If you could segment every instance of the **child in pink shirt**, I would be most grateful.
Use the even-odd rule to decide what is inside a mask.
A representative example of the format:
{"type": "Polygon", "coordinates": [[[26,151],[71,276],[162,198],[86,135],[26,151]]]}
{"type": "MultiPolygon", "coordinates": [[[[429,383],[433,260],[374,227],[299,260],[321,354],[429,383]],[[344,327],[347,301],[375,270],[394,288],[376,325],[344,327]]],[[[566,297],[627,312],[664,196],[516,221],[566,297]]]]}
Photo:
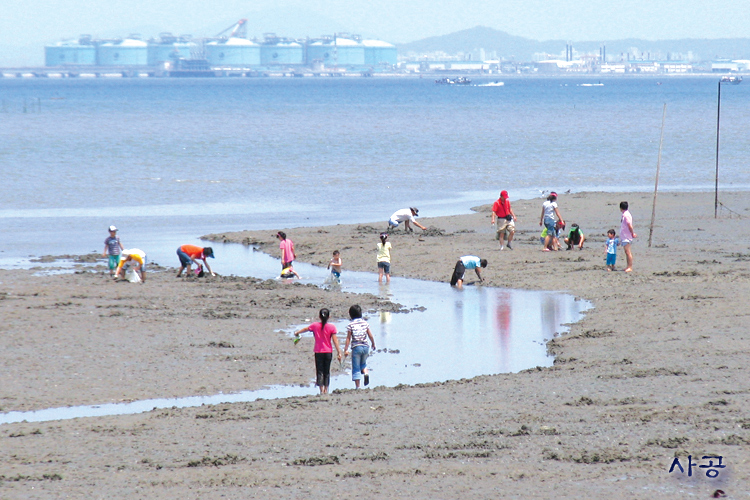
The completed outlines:
{"type": "Polygon", "coordinates": [[[629,205],[627,201],[620,202],[621,218],[620,241],[624,249],[626,256],[626,265],[625,272],[632,272],[633,258],[631,248],[632,240],[638,236],[634,233],[632,216],[628,209],[629,205]]]}
{"type": "Polygon", "coordinates": [[[327,394],[330,383],[330,366],[332,359],[332,345],[336,347],[338,361],[341,361],[342,355],[337,336],[337,330],[334,324],[327,323],[331,312],[326,308],[322,308],[319,313],[320,322],[314,323],[295,332],[295,337],[306,331],[312,331],[315,340],[314,349],[316,368],[316,384],[319,388],[321,394],[327,394]]]}
{"type": "Polygon", "coordinates": [[[282,269],[286,268],[291,266],[292,262],[296,259],[296,255],[294,249],[294,245],[291,239],[287,239],[284,232],[279,231],[276,236],[280,241],[279,247],[281,251],[281,265],[282,269]]]}

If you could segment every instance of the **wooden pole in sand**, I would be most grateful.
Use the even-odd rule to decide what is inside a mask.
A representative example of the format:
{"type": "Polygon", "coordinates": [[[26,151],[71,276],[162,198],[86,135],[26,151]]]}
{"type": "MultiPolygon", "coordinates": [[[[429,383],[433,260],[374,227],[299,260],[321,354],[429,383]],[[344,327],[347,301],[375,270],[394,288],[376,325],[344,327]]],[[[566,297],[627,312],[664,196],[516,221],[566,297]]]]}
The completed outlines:
{"type": "Polygon", "coordinates": [[[663,107],[663,113],[661,131],[660,141],[655,180],[655,184],[653,200],[650,226],[648,242],[648,247],[651,247],[653,231],[655,220],[655,212],[659,178],[660,170],[660,165],[663,142],[664,129],[667,104],[665,103],[663,107]]]}
{"type": "Polygon", "coordinates": [[[718,216],[718,186],[719,164],[719,148],[720,142],[719,138],[720,130],[720,117],[721,95],[721,79],[718,83],[717,104],[717,117],[716,150],[715,182],[715,218],[719,217],[718,216]]]}

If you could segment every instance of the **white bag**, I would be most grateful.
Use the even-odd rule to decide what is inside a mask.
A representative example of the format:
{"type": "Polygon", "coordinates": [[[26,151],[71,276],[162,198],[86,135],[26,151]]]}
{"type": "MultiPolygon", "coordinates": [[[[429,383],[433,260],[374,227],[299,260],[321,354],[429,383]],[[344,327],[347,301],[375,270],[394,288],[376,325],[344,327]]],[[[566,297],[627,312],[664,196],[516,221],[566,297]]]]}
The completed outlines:
{"type": "Polygon", "coordinates": [[[129,268],[125,273],[125,279],[130,282],[133,283],[140,283],[141,281],[139,274],[134,270],[136,269],[129,268]]]}

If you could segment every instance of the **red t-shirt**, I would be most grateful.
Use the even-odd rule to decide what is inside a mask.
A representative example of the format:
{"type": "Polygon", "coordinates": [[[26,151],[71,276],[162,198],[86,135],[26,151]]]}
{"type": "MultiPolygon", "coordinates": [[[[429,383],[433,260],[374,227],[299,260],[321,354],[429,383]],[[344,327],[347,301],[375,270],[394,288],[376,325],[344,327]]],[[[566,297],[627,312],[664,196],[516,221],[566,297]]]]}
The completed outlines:
{"type": "Polygon", "coordinates": [[[331,323],[326,323],[325,327],[321,328],[321,322],[311,324],[307,329],[313,333],[315,341],[314,350],[315,353],[332,353],[332,346],[331,337],[337,333],[336,327],[331,323]]]}
{"type": "Polygon", "coordinates": [[[498,218],[504,218],[510,214],[510,201],[506,198],[503,203],[502,197],[493,204],[492,210],[498,218]]]}

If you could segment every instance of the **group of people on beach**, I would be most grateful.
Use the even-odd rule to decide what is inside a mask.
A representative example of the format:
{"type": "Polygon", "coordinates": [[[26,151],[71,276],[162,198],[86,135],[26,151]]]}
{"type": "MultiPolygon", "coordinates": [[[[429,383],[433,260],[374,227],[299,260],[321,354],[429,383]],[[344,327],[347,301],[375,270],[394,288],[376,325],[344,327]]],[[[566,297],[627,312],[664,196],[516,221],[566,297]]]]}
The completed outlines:
{"type": "MultiPolygon", "coordinates": [[[[146,282],[146,274],[147,256],[145,252],[136,248],[126,250],[117,234],[118,230],[116,226],[112,225],[108,228],[110,236],[105,239],[102,257],[107,257],[110,276],[116,280],[125,278],[129,281],[146,282]]],[[[192,271],[192,264],[196,265],[195,275],[200,277],[204,275],[203,265],[213,277],[215,275],[206,259],[214,258],[213,249],[209,247],[201,247],[187,244],[180,246],[177,250],[177,255],[180,262],[180,268],[176,277],[181,276],[184,270],[188,276],[192,271]]]]}
{"type": "MultiPolygon", "coordinates": [[[[319,311],[319,320],[294,332],[295,343],[299,342],[300,334],[311,331],[314,338],[314,352],[316,371],[316,382],[321,394],[327,394],[330,383],[330,368],[335,347],[337,360],[343,365],[343,361],[351,354],[352,364],[352,378],[356,388],[360,388],[362,381],[365,387],[369,385],[369,371],[367,367],[367,359],[371,349],[375,350],[375,341],[368,323],[362,317],[362,311],[360,305],[353,305],[349,310],[350,322],[347,326],[347,336],[343,354],[340,346],[335,325],[329,323],[330,312],[326,307],[319,311]]],[[[391,245],[389,239],[390,232],[402,224],[407,232],[413,232],[412,225],[424,230],[428,229],[415,220],[419,212],[415,206],[396,211],[390,218],[386,230],[379,234],[379,241],[376,245],[376,259],[379,283],[390,283],[391,245]]],[[[451,285],[461,288],[466,270],[475,270],[479,280],[483,281],[480,270],[488,266],[487,260],[468,255],[461,257],[457,262],[451,280],[451,285]]],[[[292,266],[296,256],[293,243],[284,232],[279,231],[276,235],[280,242],[282,277],[298,276],[292,266]]],[[[339,251],[335,249],[327,266],[334,281],[340,283],[343,262],[339,251]]]]}
{"type": "MultiPolygon", "coordinates": [[[[336,326],[329,322],[330,312],[326,307],[319,311],[319,321],[302,328],[294,333],[296,343],[303,332],[312,332],[315,342],[314,347],[316,370],[316,382],[321,394],[327,393],[330,382],[330,367],[335,346],[338,361],[342,363],[351,353],[352,359],[352,379],[358,389],[363,379],[364,386],[370,385],[367,364],[370,348],[375,349],[375,341],[368,323],[362,317],[360,305],[352,305],[349,310],[350,322],[347,326],[347,338],[343,353],[338,342],[336,326]]],[[[561,239],[569,250],[576,247],[582,250],[586,239],[578,224],[573,224],[568,235],[563,235],[566,225],[558,206],[556,192],[551,192],[543,203],[539,223],[544,228],[540,237],[543,252],[561,250],[561,239]]],[[[111,277],[125,279],[125,269],[129,269],[140,281],[145,282],[146,253],[136,248],[126,250],[117,234],[117,227],[109,226],[109,236],[105,241],[103,256],[107,256],[111,277]]],[[[376,259],[379,283],[390,283],[390,273],[392,245],[389,240],[390,232],[403,223],[406,232],[413,232],[412,225],[424,230],[428,229],[415,220],[419,213],[415,206],[396,211],[389,219],[387,229],[379,234],[379,241],[376,245],[376,259]]],[[[617,247],[623,246],[628,264],[624,272],[631,272],[633,262],[631,243],[636,236],[628,204],[624,200],[620,203],[621,217],[620,237],[613,228],[607,232],[606,249],[606,266],[609,271],[615,270],[617,247]]],[[[512,208],[507,190],[503,190],[492,206],[491,224],[496,227],[496,238],[499,242],[501,251],[507,249],[511,251],[517,217],[512,208]]],[[[215,276],[206,259],[215,257],[212,248],[185,244],[176,249],[180,265],[177,276],[192,274],[192,265],[196,266],[195,275],[204,276],[204,266],[211,275],[215,276]]],[[[480,282],[484,281],[480,271],[488,266],[488,260],[472,255],[464,255],[457,260],[450,281],[452,287],[462,288],[466,270],[474,270],[480,282]]],[[[300,278],[292,266],[296,256],[293,242],[282,230],[275,234],[279,242],[282,278],[300,278]]],[[[341,283],[342,258],[339,250],[334,250],[328,265],[332,282],[341,283]]]]}
{"type": "MultiPolygon", "coordinates": [[[[543,228],[540,237],[543,252],[548,252],[562,250],[561,240],[567,247],[567,251],[576,248],[583,249],[586,238],[583,232],[577,223],[573,223],[567,237],[564,233],[566,224],[561,214],[557,202],[557,192],[551,192],[543,203],[541,211],[539,225],[543,228]]],[[[631,245],[636,235],[633,228],[633,221],[628,202],[624,201],[620,203],[621,218],[620,238],[613,228],[608,231],[605,245],[606,253],[606,267],[609,272],[615,270],[618,245],[622,246],[626,256],[626,265],[625,272],[632,272],[633,258],[631,245]]],[[[511,207],[507,190],[502,190],[498,199],[494,202],[491,213],[491,224],[497,227],[496,237],[500,244],[500,250],[508,249],[512,250],[511,243],[515,233],[515,223],[517,218],[511,207]]]]}
{"type": "Polygon", "coordinates": [[[146,278],[146,273],[147,256],[145,252],[137,248],[125,249],[120,239],[117,235],[118,230],[116,226],[112,225],[108,227],[109,235],[105,240],[104,245],[103,257],[107,257],[110,276],[115,279],[126,279],[126,272],[131,269],[133,281],[145,282],[146,278]]]}

